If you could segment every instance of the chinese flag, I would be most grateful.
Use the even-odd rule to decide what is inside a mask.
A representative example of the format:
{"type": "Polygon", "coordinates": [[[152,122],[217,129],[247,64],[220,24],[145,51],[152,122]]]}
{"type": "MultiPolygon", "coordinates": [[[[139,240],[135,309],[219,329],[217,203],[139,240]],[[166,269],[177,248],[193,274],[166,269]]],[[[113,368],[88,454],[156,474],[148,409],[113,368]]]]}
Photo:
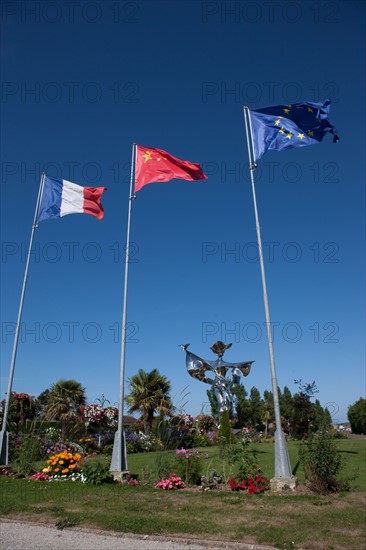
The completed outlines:
{"type": "Polygon", "coordinates": [[[160,149],[144,147],[137,145],[136,148],[135,192],[139,191],[144,186],[153,182],[163,182],[168,181],[174,178],[182,179],[191,181],[209,179],[203,172],[199,164],[192,163],[188,161],[183,161],[160,149]]]}

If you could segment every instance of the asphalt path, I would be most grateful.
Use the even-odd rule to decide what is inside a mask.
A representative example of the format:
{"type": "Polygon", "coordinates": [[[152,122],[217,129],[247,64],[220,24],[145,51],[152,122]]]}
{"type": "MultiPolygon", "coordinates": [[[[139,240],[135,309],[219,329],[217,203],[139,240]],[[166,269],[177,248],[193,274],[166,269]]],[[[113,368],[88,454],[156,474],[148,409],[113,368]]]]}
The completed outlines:
{"type": "Polygon", "coordinates": [[[55,526],[27,523],[15,520],[0,520],[0,546],[1,550],[112,550],[221,550],[225,549],[236,550],[272,550],[272,547],[239,543],[223,543],[212,541],[204,541],[177,539],[169,539],[164,537],[136,536],[89,529],[71,528],[60,529],[55,526]]]}

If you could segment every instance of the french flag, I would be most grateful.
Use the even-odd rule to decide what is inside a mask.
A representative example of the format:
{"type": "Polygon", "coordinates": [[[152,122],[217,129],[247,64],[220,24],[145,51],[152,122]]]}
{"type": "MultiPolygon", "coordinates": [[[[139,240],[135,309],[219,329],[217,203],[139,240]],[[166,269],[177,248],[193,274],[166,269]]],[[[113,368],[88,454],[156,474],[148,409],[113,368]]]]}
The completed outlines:
{"type": "Polygon", "coordinates": [[[57,218],[70,214],[77,213],[83,213],[92,215],[102,220],[104,216],[104,211],[101,202],[102,193],[107,189],[104,187],[84,187],[62,179],[57,179],[47,176],[44,177],[43,189],[38,212],[37,223],[48,219],[57,218]]]}

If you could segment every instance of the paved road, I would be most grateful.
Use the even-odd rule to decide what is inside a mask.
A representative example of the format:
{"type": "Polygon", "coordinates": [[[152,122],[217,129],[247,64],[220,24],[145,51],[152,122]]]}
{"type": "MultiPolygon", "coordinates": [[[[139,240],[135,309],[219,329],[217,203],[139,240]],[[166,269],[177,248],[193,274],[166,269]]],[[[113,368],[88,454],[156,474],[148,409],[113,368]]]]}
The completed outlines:
{"type": "Polygon", "coordinates": [[[271,547],[245,544],[208,542],[199,543],[195,541],[183,540],[168,540],[164,538],[145,536],[129,536],[101,531],[93,531],[85,529],[67,528],[60,530],[53,526],[39,525],[12,520],[1,520],[0,525],[0,550],[58,550],[62,549],[83,550],[221,550],[225,548],[233,550],[272,550],[271,547]]]}

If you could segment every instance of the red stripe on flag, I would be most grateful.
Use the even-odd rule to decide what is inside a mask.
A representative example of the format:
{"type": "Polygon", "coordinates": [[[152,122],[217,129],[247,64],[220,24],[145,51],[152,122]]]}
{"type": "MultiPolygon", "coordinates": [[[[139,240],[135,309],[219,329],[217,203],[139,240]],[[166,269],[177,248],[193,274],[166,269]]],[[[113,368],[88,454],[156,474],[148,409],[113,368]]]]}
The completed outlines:
{"type": "Polygon", "coordinates": [[[101,203],[101,199],[103,192],[108,189],[104,187],[84,187],[84,204],[83,209],[85,213],[95,216],[99,219],[103,219],[104,215],[104,210],[101,203]]]}

